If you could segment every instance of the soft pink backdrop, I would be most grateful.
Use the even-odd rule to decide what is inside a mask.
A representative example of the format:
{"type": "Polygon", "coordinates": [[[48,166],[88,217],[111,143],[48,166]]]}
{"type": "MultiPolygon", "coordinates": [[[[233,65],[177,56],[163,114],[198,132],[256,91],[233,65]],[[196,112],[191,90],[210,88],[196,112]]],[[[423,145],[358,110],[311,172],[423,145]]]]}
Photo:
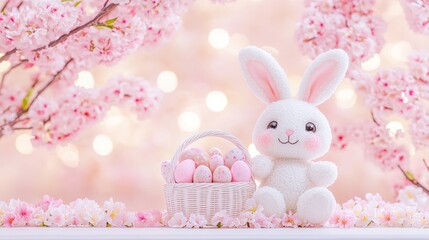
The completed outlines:
{"type": "MultiPolygon", "coordinates": [[[[249,44],[263,47],[273,53],[287,72],[293,89],[296,90],[309,59],[301,54],[294,40],[294,30],[303,8],[302,1],[265,0],[261,1],[239,1],[223,5],[216,5],[204,0],[197,0],[183,16],[183,25],[168,42],[154,49],[141,49],[126,58],[114,67],[98,67],[91,70],[97,86],[101,86],[110,77],[118,74],[143,76],[155,85],[159,72],[167,70],[175,72],[178,79],[178,87],[174,92],[165,94],[160,111],[144,122],[136,121],[134,114],[115,108],[104,121],[84,132],[72,144],[79,150],[79,165],[74,168],[66,166],[60,159],[56,150],[36,149],[29,155],[20,154],[15,147],[16,138],[23,132],[0,139],[0,199],[18,198],[35,203],[45,194],[68,201],[86,197],[99,201],[112,197],[116,200],[124,202],[132,209],[164,208],[163,182],[159,169],[160,161],[170,158],[181,141],[193,133],[181,131],[176,121],[182,112],[194,111],[201,117],[201,125],[198,130],[219,129],[231,132],[240,138],[247,147],[250,143],[253,125],[264,106],[251,94],[242,77],[237,60],[237,50],[249,44]],[[211,47],[207,39],[209,32],[216,27],[224,29],[231,35],[228,47],[219,50],[211,47]],[[206,96],[212,90],[223,91],[228,99],[228,106],[221,112],[210,111],[206,105],[206,96]],[[93,140],[99,133],[111,137],[114,146],[111,154],[107,156],[97,155],[92,148],[93,140]]],[[[398,173],[385,173],[364,158],[360,144],[356,143],[342,152],[332,151],[323,158],[334,161],[339,167],[339,178],[332,188],[340,203],[354,196],[362,196],[367,192],[379,192],[388,200],[394,200],[393,184],[402,176],[398,173]]],[[[381,16],[387,23],[386,44],[381,53],[381,67],[405,67],[406,54],[413,50],[429,50],[428,38],[410,31],[398,1],[378,1],[376,14],[381,16]]],[[[360,98],[352,108],[338,108],[335,97],[320,107],[328,117],[332,126],[369,121],[369,115],[360,98]]],[[[206,147],[219,146],[225,150],[231,146],[219,141],[206,140],[197,145],[206,147]]],[[[18,71],[10,76],[17,81],[26,78],[18,71]]],[[[346,79],[340,88],[350,88],[350,82],[346,79]]]]}

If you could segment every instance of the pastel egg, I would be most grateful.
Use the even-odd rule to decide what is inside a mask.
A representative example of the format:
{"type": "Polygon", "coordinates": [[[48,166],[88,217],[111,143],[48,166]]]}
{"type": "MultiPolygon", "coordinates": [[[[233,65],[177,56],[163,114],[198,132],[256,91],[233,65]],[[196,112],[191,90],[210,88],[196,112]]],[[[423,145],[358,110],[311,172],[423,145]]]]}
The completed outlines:
{"type": "Polygon", "coordinates": [[[169,172],[170,170],[170,160],[164,160],[161,164],[161,172],[163,177],[165,181],[167,181],[169,172]]]}
{"type": "Polygon", "coordinates": [[[193,178],[193,182],[196,183],[211,183],[212,181],[212,173],[208,167],[204,165],[199,165],[195,170],[193,178]]]}
{"type": "Polygon", "coordinates": [[[237,161],[243,161],[245,160],[245,156],[243,152],[239,149],[237,148],[233,148],[235,149],[232,149],[225,154],[225,166],[228,166],[226,167],[231,168],[233,164],[237,161]]]}
{"type": "Polygon", "coordinates": [[[251,179],[251,174],[252,176],[251,170],[248,165],[243,161],[237,161],[232,165],[231,170],[232,178],[232,182],[249,182],[251,179]]]}
{"type": "Polygon", "coordinates": [[[214,155],[221,155],[221,156],[223,155],[221,150],[219,148],[214,147],[210,148],[209,153],[209,155],[210,157],[214,155]]]}
{"type": "Polygon", "coordinates": [[[222,156],[217,154],[210,156],[210,161],[209,163],[210,169],[213,173],[217,167],[224,165],[224,160],[222,156]]]}
{"type": "Polygon", "coordinates": [[[174,178],[176,183],[192,183],[195,169],[195,162],[192,160],[190,159],[186,159],[188,160],[184,160],[177,165],[174,174],[174,178]]]}
{"type": "Polygon", "coordinates": [[[218,183],[227,183],[231,182],[232,178],[231,172],[229,168],[225,166],[220,166],[216,168],[213,174],[213,182],[218,183]]]}
{"type": "Polygon", "coordinates": [[[193,147],[195,148],[186,149],[181,155],[179,159],[179,163],[180,162],[187,159],[193,159],[197,166],[200,165],[210,166],[209,165],[209,157],[207,153],[203,150],[201,148],[193,147]]]}

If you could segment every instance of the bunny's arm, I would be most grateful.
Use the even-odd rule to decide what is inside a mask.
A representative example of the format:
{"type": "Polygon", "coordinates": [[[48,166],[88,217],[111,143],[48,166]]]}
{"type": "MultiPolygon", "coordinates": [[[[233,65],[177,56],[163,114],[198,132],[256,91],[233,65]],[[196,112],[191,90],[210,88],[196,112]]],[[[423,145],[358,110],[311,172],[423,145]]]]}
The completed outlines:
{"type": "Polygon", "coordinates": [[[337,167],[334,163],[326,161],[321,161],[311,164],[308,170],[308,175],[310,179],[310,180],[315,186],[326,187],[332,185],[335,181],[337,177],[337,167]]]}
{"type": "Polygon", "coordinates": [[[270,175],[273,169],[274,165],[273,161],[269,158],[265,156],[261,155],[257,155],[251,159],[252,171],[252,172],[255,177],[255,178],[263,180],[264,179],[270,175]]]}

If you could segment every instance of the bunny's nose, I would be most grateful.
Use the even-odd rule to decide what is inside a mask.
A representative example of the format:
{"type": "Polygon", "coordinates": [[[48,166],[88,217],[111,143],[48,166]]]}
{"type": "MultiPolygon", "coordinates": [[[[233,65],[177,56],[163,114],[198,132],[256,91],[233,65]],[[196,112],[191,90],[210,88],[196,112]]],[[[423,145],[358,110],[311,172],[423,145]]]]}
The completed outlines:
{"type": "Polygon", "coordinates": [[[287,129],[286,132],[287,135],[290,136],[294,133],[294,131],[290,129],[287,129]]]}

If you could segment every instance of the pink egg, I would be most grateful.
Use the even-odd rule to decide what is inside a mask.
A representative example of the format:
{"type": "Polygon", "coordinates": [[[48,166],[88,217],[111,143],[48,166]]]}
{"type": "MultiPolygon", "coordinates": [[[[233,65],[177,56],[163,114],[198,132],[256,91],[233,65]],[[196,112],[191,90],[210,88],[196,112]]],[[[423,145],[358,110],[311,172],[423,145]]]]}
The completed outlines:
{"type": "Polygon", "coordinates": [[[237,161],[232,165],[231,170],[232,178],[232,182],[249,182],[251,179],[251,171],[248,165],[243,161],[237,161]]]}
{"type": "Polygon", "coordinates": [[[168,176],[170,169],[170,160],[164,160],[161,164],[161,172],[164,179],[166,181],[168,180],[168,176]]]}
{"type": "Polygon", "coordinates": [[[224,160],[222,156],[217,154],[210,156],[210,161],[209,163],[210,169],[213,173],[217,167],[224,165],[224,160]]]}
{"type": "Polygon", "coordinates": [[[226,167],[231,168],[233,164],[237,161],[243,161],[245,160],[245,156],[243,152],[239,149],[237,148],[233,148],[235,149],[232,149],[225,154],[225,166],[228,166],[226,167]]]}
{"type": "Polygon", "coordinates": [[[211,148],[210,148],[209,152],[209,156],[217,155],[221,155],[221,156],[223,155],[221,150],[219,148],[213,147],[211,148]]]}
{"type": "Polygon", "coordinates": [[[224,166],[220,166],[216,168],[213,174],[213,182],[218,183],[227,183],[231,182],[232,178],[231,172],[228,167],[224,166]]]}
{"type": "Polygon", "coordinates": [[[195,170],[193,178],[193,182],[196,183],[211,183],[212,181],[212,173],[208,167],[204,165],[199,165],[195,170]]]}
{"type": "Polygon", "coordinates": [[[179,159],[179,163],[180,162],[187,159],[193,159],[197,166],[202,165],[208,166],[209,164],[209,157],[207,153],[203,150],[200,148],[195,147],[193,148],[187,149],[183,151],[179,159]]]}
{"type": "Polygon", "coordinates": [[[195,163],[193,160],[189,159],[185,160],[184,160],[177,165],[174,174],[174,178],[176,183],[192,183],[194,171],[195,171],[195,163]]]}

